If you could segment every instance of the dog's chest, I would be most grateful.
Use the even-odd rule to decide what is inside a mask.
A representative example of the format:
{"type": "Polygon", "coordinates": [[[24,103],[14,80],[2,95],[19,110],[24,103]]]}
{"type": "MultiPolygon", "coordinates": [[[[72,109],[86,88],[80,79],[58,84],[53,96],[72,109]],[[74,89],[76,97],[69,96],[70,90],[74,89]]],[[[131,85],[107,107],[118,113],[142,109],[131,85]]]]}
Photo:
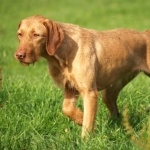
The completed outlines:
{"type": "Polygon", "coordinates": [[[54,68],[49,69],[50,74],[56,84],[60,87],[64,89],[67,85],[68,88],[73,88],[77,89],[77,87],[78,87],[75,79],[73,74],[69,72],[67,68],[60,68],[62,69],[58,68],[60,69],[54,67],[54,68]]]}

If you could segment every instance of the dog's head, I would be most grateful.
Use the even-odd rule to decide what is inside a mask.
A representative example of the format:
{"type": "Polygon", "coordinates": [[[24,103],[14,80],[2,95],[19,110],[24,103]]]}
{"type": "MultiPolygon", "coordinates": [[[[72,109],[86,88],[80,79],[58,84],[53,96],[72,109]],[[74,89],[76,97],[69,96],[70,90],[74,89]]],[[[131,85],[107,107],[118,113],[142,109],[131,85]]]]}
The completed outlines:
{"type": "Polygon", "coordinates": [[[23,64],[31,64],[37,61],[40,57],[41,56],[46,57],[50,55],[51,56],[53,56],[63,40],[64,36],[63,30],[60,28],[58,24],[52,21],[40,16],[32,16],[21,21],[18,28],[17,35],[19,40],[19,44],[18,48],[15,53],[15,58],[21,62],[23,64]]]}

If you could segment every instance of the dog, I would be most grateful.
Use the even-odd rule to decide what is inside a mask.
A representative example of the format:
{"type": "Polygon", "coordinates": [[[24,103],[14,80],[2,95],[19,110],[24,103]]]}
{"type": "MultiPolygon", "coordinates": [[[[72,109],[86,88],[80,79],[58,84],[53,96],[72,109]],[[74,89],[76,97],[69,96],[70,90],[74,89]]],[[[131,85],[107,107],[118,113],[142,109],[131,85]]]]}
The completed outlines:
{"type": "Polygon", "coordinates": [[[85,137],[91,133],[94,129],[95,120],[97,109],[98,92],[102,90],[102,98],[108,109],[111,117],[115,116],[119,116],[119,111],[117,105],[117,98],[119,93],[125,85],[126,85],[141,72],[143,72],[150,77],[150,31],[146,31],[140,32],[135,30],[125,29],[117,29],[105,31],[99,31],[91,29],[87,29],[76,25],[50,20],[42,16],[36,15],[37,16],[32,16],[22,20],[19,25],[17,33],[19,41],[19,45],[14,55],[17,60],[22,64],[27,65],[32,64],[39,60],[43,56],[47,61],[50,75],[56,84],[64,90],[64,99],[62,109],[64,114],[79,125],[82,125],[82,131],[81,136],[85,137]],[[79,95],[82,97],[83,101],[84,110],[83,112],[75,106],[79,95]]]}

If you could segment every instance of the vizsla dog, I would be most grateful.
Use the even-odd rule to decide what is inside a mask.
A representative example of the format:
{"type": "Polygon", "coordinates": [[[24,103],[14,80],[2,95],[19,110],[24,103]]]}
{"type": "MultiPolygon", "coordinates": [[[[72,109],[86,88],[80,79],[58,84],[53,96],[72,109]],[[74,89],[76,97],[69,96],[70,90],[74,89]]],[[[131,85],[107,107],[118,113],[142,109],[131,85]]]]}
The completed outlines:
{"type": "Polygon", "coordinates": [[[118,95],[122,88],[134,78],[139,72],[143,71],[146,75],[150,75],[150,31],[140,32],[127,29],[119,29],[102,32],[90,29],[82,28],[76,25],[66,23],[62,23],[50,20],[41,16],[32,16],[21,21],[17,32],[19,41],[20,43],[18,48],[15,53],[15,58],[21,62],[21,64],[32,64],[37,61],[40,57],[44,57],[47,61],[50,75],[58,86],[64,89],[63,113],[76,123],[82,126],[82,137],[84,137],[88,134],[93,131],[97,109],[98,91],[102,91],[103,100],[107,107],[110,113],[110,116],[118,116],[119,112],[116,103],[118,95]],[[79,95],[83,98],[84,114],[80,109],[76,108],[76,101],[79,95]]]}

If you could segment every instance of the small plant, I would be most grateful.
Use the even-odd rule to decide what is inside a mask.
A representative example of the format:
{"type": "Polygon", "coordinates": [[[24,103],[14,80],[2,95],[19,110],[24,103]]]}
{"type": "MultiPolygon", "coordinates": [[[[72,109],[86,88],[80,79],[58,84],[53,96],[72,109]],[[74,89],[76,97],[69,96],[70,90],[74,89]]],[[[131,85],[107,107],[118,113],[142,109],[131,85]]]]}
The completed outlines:
{"type": "Polygon", "coordinates": [[[135,135],[135,131],[134,129],[130,123],[130,118],[128,114],[128,107],[127,104],[123,112],[123,126],[124,126],[127,133],[127,135],[129,135],[131,140],[139,149],[144,150],[150,150],[150,119],[149,117],[148,124],[149,125],[144,125],[141,130],[137,133],[135,135]]]}

